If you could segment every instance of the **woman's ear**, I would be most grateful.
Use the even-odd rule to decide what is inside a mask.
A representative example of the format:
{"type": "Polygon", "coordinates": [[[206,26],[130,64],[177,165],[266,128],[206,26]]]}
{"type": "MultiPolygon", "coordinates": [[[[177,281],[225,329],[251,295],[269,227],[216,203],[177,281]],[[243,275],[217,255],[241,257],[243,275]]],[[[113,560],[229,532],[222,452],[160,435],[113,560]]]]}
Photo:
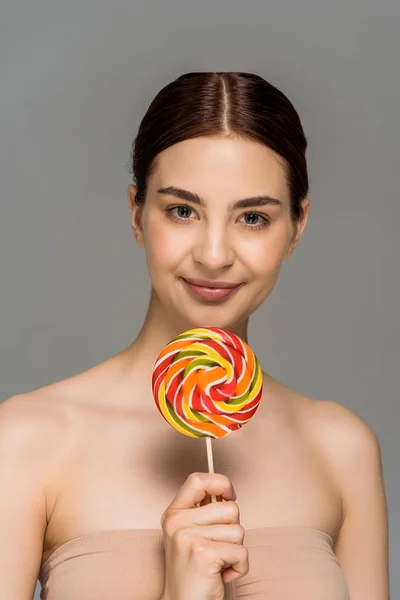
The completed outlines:
{"type": "Polygon", "coordinates": [[[136,240],[139,246],[143,248],[144,246],[144,239],[142,223],[142,214],[143,204],[139,204],[135,201],[137,190],[136,186],[132,185],[128,185],[128,201],[131,214],[131,226],[136,240]]]}
{"type": "Polygon", "coordinates": [[[286,260],[290,258],[299,242],[302,236],[307,223],[310,205],[309,197],[307,197],[302,201],[303,215],[302,220],[297,223],[294,233],[286,251],[285,256],[286,260]]]}

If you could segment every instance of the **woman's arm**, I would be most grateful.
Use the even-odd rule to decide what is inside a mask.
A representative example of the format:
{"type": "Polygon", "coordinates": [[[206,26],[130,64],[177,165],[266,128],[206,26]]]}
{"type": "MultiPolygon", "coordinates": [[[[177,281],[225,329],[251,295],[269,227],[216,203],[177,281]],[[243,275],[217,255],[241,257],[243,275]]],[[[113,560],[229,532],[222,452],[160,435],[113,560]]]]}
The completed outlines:
{"type": "Polygon", "coordinates": [[[342,526],[335,544],[334,550],[343,570],[348,584],[351,600],[389,600],[388,514],[379,442],[373,430],[359,415],[346,407],[334,402],[328,401],[321,404],[325,406],[324,424],[326,436],[325,442],[329,447],[330,457],[342,495],[344,516],[342,526]]]}
{"type": "Polygon", "coordinates": [[[0,501],[0,599],[32,600],[34,593],[41,562],[44,535],[46,526],[46,504],[43,477],[42,459],[45,451],[44,444],[43,427],[29,405],[29,401],[21,396],[15,396],[0,403],[0,480],[1,484],[0,501]]]}

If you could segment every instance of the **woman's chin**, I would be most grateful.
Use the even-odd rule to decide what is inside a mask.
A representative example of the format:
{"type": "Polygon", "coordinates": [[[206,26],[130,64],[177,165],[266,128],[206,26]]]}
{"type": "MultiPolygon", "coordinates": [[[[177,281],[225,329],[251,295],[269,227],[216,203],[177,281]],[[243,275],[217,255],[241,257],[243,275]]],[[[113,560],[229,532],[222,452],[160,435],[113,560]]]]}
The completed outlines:
{"type": "Polygon", "coordinates": [[[206,327],[213,327],[223,329],[228,331],[232,331],[238,329],[238,322],[236,321],[227,319],[222,317],[208,315],[200,315],[194,319],[194,315],[191,315],[190,317],[182,319],[182,323],[185,323],[185,330],[206,327]]]}

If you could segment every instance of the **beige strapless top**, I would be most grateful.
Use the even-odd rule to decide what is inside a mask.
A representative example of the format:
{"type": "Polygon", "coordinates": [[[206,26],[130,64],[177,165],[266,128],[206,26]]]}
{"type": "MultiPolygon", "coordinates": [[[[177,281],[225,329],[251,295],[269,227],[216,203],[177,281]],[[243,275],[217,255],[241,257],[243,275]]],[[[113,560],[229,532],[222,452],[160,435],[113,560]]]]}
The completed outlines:
{"type": "MultiPolygon", "coordinates": [[[[54,551],[40,568],[39,578],[42,588],[40,596],[41,600],[160,600],[163,592],[165,569],[162,529],[123,529],[94,532],[69,540],[54,551]]],[[[333,539],[325,532],[316,529],[300,527],[272,527],[246,530],[244,542],[249,551],[249,573],[233,583],[226,597],[232,596],[234,600],[262,599],[269,600],[351,600],[343,571],[333,551],[333,539]]]]}

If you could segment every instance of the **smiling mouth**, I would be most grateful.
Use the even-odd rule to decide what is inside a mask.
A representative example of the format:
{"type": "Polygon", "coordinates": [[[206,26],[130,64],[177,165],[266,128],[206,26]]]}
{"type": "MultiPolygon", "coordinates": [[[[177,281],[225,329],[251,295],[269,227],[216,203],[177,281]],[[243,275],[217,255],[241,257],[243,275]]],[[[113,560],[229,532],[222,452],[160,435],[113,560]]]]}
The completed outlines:
{"type": "MultiPolygon", "coordinates": [[[[187,280],[183,278],[181,278],[188,290],[198,298],[201,298],[207,300],[216,301],[231,296],[242,284],[235,285],[233,288],[231,284],[223,284],[226,285],[230,285],[231,287],[208,287],[204,285],[198,285],[187,280]]],[[[216,281],[215,284],[219,284],[216,281]]]]}
{"type": "Polygon", "coordinates": [[[201,279],[183,278],[189,283],[200,287],[209,288],[219,288],[217,289],[234,288],[241,284],[231,282],[219,281],[205,280],[201,279]]]}

